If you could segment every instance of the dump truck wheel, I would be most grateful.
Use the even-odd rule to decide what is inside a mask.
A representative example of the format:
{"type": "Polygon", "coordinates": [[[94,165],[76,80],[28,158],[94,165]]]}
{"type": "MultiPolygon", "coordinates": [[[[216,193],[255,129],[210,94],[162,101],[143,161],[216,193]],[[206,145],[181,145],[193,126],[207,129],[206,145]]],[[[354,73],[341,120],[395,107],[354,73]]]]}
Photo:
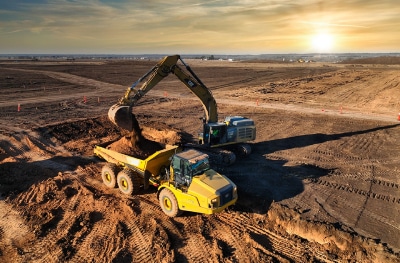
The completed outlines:
{"type": "Polygon", "coordinates": [[[179,209],[177,200],[173,193],[169,190],[170,189],[165,188],[163,189],[162,189],[159,195],[159,199],[160,205],[164,213],[170,217],[174,217],[180,214],[180,210],[179,209]]]}
{"type": "Polygon", "coordinates": [[[138,175],[133,172],[134,171],[127,169],[125,169],[118,173],[117,179],[117,183],[119,188],[121,192],[128,195],[132,195],[133,193],[137,193],[140,189],[140,179],[138,175]]]}
{"type": "Polygon", "coordinates": [[[116,186],[116,175],[118,172],[118,167],[116,164],[110,163],[108,163],[104,165],[101,172],[101,176],[104,184],[108,187],[111,188],[115,188],[116,186]]]}

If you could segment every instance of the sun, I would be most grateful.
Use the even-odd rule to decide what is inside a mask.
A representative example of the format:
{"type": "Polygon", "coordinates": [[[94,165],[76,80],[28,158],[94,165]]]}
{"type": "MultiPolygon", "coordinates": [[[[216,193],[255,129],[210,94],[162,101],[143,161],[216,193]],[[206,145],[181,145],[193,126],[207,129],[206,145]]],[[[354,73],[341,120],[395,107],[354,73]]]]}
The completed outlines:
{"type": "Polygon", "coordinates": [[[333,37],[331,34],[327,33],[318,33],[312,37],[311,43],[313,48],[315,52],[329,52],[332,50],[333,44],[333,37]]]}

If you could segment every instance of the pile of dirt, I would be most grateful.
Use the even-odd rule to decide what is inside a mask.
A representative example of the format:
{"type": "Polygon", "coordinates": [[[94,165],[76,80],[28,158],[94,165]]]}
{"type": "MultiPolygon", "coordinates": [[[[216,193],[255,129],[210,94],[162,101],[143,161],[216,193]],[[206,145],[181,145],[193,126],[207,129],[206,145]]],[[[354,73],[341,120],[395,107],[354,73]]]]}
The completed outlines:
{"type": "Polygon", "coordinates": [[[176,131],[158,128],[148,127],[144,127],[145,132],[143,134],[143,130],[140,126],[136,118],[132,113],[133,119],[133,130],[127,135],[114,142],[107,146],[107,148],[117,152],[132,156],[141,159],[145,159],[155,152],[164,149],[166,144],[175,145],[180,143],[182,139],[176,131]]]}
{"type": "Polygon", "coordinates": [[[329,256],[334,258],[339,255],[344,260],[362,262],[398,262],[397,256],[385,245],[374,239],[363,237],[352,231],[339,223],[331,224],[310,221],[301,219],[301,215],[297,212],[277,203],[272,203],[267,214],[269,224],[273,225],[275,229],[282,229],[282,235],[288,234],[292,236],[300,237],[302,240],[306,240],[315,245],[319,245],[326,251],[329,256]]]}
{"type": "Polygon", "coordinates": [[[163,147],[160,143],[143,138],[143,140],[141,140],[140,144],[136,143],[132,143],[132,141],[130,137],[125,136],[109,145],[107,148],[117,152],[135,157],[141,159],[145,159],[152,154],[157,151],[163,149],[163,147]]]}

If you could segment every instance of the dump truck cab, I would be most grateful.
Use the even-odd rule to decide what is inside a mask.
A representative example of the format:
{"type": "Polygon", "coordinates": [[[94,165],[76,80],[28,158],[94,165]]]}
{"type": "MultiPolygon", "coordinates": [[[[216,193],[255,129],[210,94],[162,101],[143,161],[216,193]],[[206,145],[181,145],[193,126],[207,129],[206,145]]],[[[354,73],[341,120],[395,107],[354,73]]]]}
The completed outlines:
{"type": "Polygon", "coordinates": [[[199,175],[210,169],[208,157],[206,154],[193,150],[190,150],[176,154],[172,157],[171,166],[172,171],[173,169],[174,179],[177,186],[190,186],[193,176],[199,175]]]}
{"type": "Polygon", "coordinates": [[[161,207],[166,214],[172,217],[177,215],[182,211],[189,211],[207,214],[212,214],[220,212],[237,201],[237,187],[231,180],[210,168],[208,155],[194,149],[190,149],[176,154],[172,156],[170,168],[170,180],[160,186],[158,194],[161,207]]]}

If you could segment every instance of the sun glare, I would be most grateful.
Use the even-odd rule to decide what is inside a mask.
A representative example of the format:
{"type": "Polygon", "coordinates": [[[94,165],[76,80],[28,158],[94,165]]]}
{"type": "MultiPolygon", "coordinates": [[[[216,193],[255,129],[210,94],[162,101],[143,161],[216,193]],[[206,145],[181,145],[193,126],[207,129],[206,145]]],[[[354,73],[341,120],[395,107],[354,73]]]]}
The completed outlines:
{"type": "Polygon", "coordinates": [[[312,46],[315,52],[330,52],[332,48],[333,44],[333,36],[327,33],[320,33],[315,35],[314,35],[312,39],[312,46]]]}

